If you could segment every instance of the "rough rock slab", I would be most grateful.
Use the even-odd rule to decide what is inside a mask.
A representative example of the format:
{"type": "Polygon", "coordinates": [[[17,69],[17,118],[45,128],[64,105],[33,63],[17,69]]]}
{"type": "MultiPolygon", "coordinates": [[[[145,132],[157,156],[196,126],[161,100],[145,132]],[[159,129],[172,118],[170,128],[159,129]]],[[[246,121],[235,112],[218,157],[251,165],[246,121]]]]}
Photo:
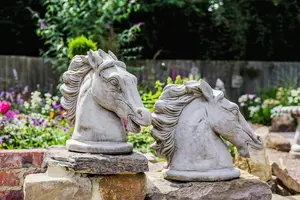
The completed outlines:
{"type": "Polygon", "coordinates": [[[247,158],[241,157],[235,147],[235,161],[234,166],[242,170],[244,170],[260,178],[260,180],[264,181],[268,181],[272,179],[272,174],[270,165],[268,157],[265,149],[258,150],[251,147],[248,147],[250,154],[250,158],[247,158]]]}
{"type": "Polygon", "coordinates": [[[44,166],[57,166],[66,167],[72,169],[76,172],[80,173],[95,174],[111,174],[132,173],[136,173],[148,171],[148,162],[147,158],[138,152],[134,152],[129,154],[117,155],[93,154],[85,153],[81,153],[71,152],[64,148],[57,149],[51,149],[45,153],[44,166]]]}
{"type": "Polygon", "coordinates": [[[92,184],[91,180],[87,178],[77,177],[50,177],[45,174],[31,174],[26,177],[24,183],[24,200],[58,200],[62,199],[73,200],[80,200],[85,199],[87,200],[92,198],[92,184]]]}
{"type": "Polygon", "coordinates": [[[98,200],[144,200],[146,195],[147,187],[146,188],[147,179],[145,174],[143,173],[140,173],[136,174],[132,174],[112,175],[102,176],[99,178],[93,178],[93,184],[99,184],[99,193],[101,198],[98,200]]]}
{"type": "Polygon", "coordinates": [[[177,199],[192,200],[248,200],[271,200],[272,196],[272,193],[268,185],[262,182],[256,177],[242,171],[241,178],[228,181],[214,182],[190,182],[186,183],[180,182],[174,182],[163,179],[161,173],[155,172],[151,172],[147,173],[148,180],[147,185],[147,193],[146,200],[173,200],[177,199]]]}
{"type": "Polygon", "coordinates": [[[290,143],[287,139],[280,135],[275,133],[270,133],[265,137],[264,142],[265,147],[275,149],[275,150],[289,152],[291,148],[291,144],[290,143]]]}
{"type": "Polygon", "coordinates": [[[300,184],[296,182],[293,178],[281,169],[276,163],[272,163],[271,168],[272,166],[272,171],[273,175],[277,177],[285,188],[288,189],[291,194],[295,194],[300,193],[300,184]]]}
{"type": "Polygon", "coordinates": [[[272,200],[300,200],[300,196],[281,196],[277,194],[272,194],[272,200]]]}

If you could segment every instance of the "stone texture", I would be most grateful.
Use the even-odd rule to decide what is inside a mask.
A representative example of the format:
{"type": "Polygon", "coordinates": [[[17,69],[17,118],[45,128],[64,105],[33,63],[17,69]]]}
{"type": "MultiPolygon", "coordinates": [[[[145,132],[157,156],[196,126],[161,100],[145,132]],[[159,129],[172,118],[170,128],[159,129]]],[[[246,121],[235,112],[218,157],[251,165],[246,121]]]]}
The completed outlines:
{"type": "Polygon", "coordinates": [[[228,181],[218,182],[190,182],[186,183],[178,182],[173,182],[163,179],[160,173],[154,172],[150,172],[146,174],[148,175],[147,192],[146,200],[173,200],[177,199],[192,200],[271,200],[272,196],[271,190],[269,189],[268,185],[262,182],[256,177],[244,172],[242,172],[241,178],[228,181]]]}
{"type": "Polygon", "coordinates": [[[146,185],[147,181],[146,176],[144,173],[140,173],[136,174],[131,174],[113,175],[103,176],[100,178],[96,179],[99,184],[99,188],[101,199],[102,200],[115,200],[113,199],[120,200],[142,200],[145,198],[146,194],[146,185]]]}
{"type": "Polygon", "coordinates": [[[60,166],[69,168],[79,173],[96,174],[117,174],[129,172],[130,173],[136,173],[148,171],[148,161],[145,156],[139,153],[135,152],[129,154],[119,155],[92,154],[71,152],[66,149],[58,148],[60,149],[51,149],[46,152],[45,156],[44,165],[53,166],[60,166]]]}
{"type": "Polygon", "coordinates": [[[157,158],[151,153],[145,153],[147,154],[143,154],[147,159],[148,161],[152,163],[156,163],[159,162],[157,158]]]}
{"type": "Polygon", "coordinates": [[[272,174],[270,165],[268,157],[266,153],[265,149],[260,150],[254,149],[250,147],[249,150],[250,154],[250,158],[245,158],[241,157],[237,150],[235,148],[235,161],[234,166],[238,168],[246,171],[260,178],[260,180],[264,181],[268,181],[272,179],[272,174]]]}
{"type": "Polygon", "coordinates": [[[147,126],[151,124],[151,114],[149,110],[144,107],[140,96],[137,89],[137,81],[136,77],[127,71],[125,63],[119,61],[115,55],[111,52],[106,53],[100,49],[97,51],[88,51],[86,56],[82,56],[76,55],[72,60],[68,69],[63,75],[63,83],[60,88],[62,95],[61,104],[66,111],[66,117],[69,121],[69,124],[74,125],[74,131],[71,139],[67,141],[66,145],[68,149],[77,152],[94,153],[117,154],[128,153],[132,152],[132,145],[126,142],[126,132],[122,120],[126,122],[126,127],[129,132],[140,132],[140,126],[147,126]]]}
{"type": "Polygon", "coordinates": [[[272,171],[273,175],[277,177],[280,181],[280,184],[286,188],[291,194],[295,194],[300,193],[300,184],[296,182],[293,178],[281,169],[276,163],[272,163],[271,168],[272,166],[272,171]]]}
{"type": "Polygon", "coordinates": [[[300,200],[300,196],[283,196],[276,194],[272,194],[272,200],[300,200]]]}
{"type": "Polygon", "coordinates": [[[106,176],[98,175],[87,175],[71,174],[61,167],[61,171],[58,169],[51,169],[50,172],[43,174],[38,174],[28,175],[25,180],[24,188],[25,200],[59,200],[63,199],[72,200],[142,200],[145,198],[147,189],[146,185],[147,181],[145,173],[131,174],[105,175],[106,176]],[[57,176],[53,176],[53,172],[58,172],[57,176]],[[60,172],[65,171],[65,174],[60,172]]]}
{"type": "Polygon", "coordinates": [[[25,177],[24,190],[24,196],[25,196],[24,200],[59,200],[63,199],[70,200],[88,200],[92,198],[92,182],[89,178],[77,177],[50,177],[45,174],[32,174],[25,177]]]}
{"type": "Polygon", "coordinates": [[[290,143],[287,139],[280,135],[275,133],[269,133],[265,138],[264,142],[265,146],[265,147],[274,149],[280,151],[284,151],[289,152],[291,148],[291,144],[290,143]]]}
{"type": "Polygon", "coordinates": [[[165,87],[159,99],[155,104],[152,116],[152,125],[151,134],[157,142],[152,145],[157,155],[167,159],[169,169],[164,172],[164,177],[168,179],[182,181],[215,181],[228,180],[238,178],[240,174],[238,170],[234,168],[232,158],[225,143],[224,139],[236,146],[241,156],[246,157],[250,157],[249,146],[259,149],[263,149],[263,141],[255,133],[239,111],[238,106],[225,98],[222,91],[214,90],[204,80],[200,79],[200,81],[186,81],[183,85],[171,84],[165,87]]]}
{"type": "Polygon", "coordinates": [[[287,115],[281,115],[283,116],[279,116],[272,118],[272,125],[270,129],[271,132],[292,132],[296,130],[296,127],[294,119],[291,116],[287,115]]]}

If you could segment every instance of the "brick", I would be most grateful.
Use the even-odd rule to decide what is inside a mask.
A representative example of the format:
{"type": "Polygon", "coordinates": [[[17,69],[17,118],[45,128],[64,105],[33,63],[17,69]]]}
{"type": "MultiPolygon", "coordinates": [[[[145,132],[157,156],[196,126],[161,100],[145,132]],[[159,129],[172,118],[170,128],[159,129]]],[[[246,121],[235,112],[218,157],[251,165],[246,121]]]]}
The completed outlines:
{"type": "Polygon", "coordinates": [[[40,168],[42,165],[43,157],[46,150],[44,149],[34,149],[32,150],[0,150],[0,168],[18,169],[22,168],[31,167],[40,168]]]}
{"type": "Polygon", "coordinates": [[[24,194],[22,190],[9,190],[7,191],[0,191],[0,200],[23,200],[24,198],[24,194]]]}
{"type": "Polygon", "coordinates": [[[0,171],[0,186],[19,186],[20,182],[19,175],[21,171],[22,170],[15,169],[14,170],[6,171],[0,171]]]}

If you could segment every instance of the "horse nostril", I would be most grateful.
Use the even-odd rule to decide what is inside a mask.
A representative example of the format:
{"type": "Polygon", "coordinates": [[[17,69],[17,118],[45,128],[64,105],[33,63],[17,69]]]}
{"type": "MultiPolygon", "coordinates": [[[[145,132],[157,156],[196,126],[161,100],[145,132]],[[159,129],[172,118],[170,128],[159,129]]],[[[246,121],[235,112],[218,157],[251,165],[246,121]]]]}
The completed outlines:
{"type": "Polygon", "coordinates": [[[140,117],[143,117],[142,111],[143,112],[140,108],[139,110],[138,108],[137,113],[140,117]]]}

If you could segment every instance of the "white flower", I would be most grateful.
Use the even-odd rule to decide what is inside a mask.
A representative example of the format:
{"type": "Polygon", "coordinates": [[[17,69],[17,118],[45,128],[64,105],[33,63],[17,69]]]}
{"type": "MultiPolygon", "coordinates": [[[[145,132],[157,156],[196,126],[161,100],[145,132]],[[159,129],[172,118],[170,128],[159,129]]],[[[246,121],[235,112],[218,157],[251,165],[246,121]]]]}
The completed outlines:
{"type": "Polygon", "coordinates": [[[243,103],[247,101],[247,95],[243,95],[239,97],[238,101],[239,103],[243,103]]]}
{"type": "Polygon", "coordinates": [[[261,103],[261,99],[262,98],[258,97],[256,98],[255,98],[254,102],[259,103],[261,103]]]}
{"type": "Polygon", "coordinates": [[[58,96],[54,96],[52,99],[56,102],[60,99],[59,98],[58,96]]]}
{"type": "Polygon", "coordinates": [[[46,93],[44,96],[47,98],[51,98],[53,96],[49,93],[46,93]]]}
{"type": "Polygon", "coordinates": [[[24,103],[25,110],[26,109],[28,109],[30,105],[29,104],[26,100],[24,103]]]}
{"type": "Polygon", "coordinates": [[[291,90],[291,96],[294,97],[298,96],[298,94],[297,90],[291,90]]]}
{"type": "Polygon", "coordinates": [[[253,100],[254,99],[256,95],[252,94],[249,94],[248,96],[250,100],[253,100]]]}
{"type": "Polygon", "coordinates": [[[44,108],[45,110],[49,110],[50,108],[50,107],[47,103],[44,108]]]}

